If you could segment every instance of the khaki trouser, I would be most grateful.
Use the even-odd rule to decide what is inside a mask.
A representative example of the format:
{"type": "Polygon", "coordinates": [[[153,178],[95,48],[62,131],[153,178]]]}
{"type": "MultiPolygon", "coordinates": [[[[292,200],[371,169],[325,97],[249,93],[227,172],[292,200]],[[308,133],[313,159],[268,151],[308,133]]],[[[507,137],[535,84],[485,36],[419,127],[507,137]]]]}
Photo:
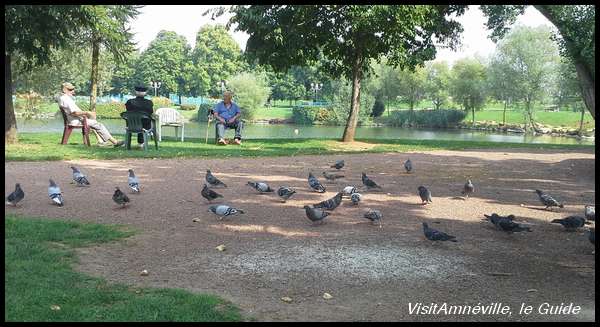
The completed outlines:
{"type": "Polygon", "coordinates": [[[103,142],[107,142],[108,140],[112,138],[112,136],[105,126],[94,119],[87,119],[87,123],[90,128],[96,131],[102,140],[103,142]]]}

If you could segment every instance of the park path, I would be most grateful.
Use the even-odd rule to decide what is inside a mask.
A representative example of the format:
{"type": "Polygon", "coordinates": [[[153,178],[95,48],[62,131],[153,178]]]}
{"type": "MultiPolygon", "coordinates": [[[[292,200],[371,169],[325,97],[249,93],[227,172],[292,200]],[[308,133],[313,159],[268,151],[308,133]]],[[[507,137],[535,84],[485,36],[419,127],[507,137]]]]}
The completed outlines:
{"type": "Polygon", "coordinates": [[[133,227],[140,232],[124,241],[79,250],[80,264],[78,270],[113,281],[142,286],[178,288],[215,294],[233,302],[247,315],[262,321],[311,321],[480,320],[485,321],[524,320],[595,320],[595,256],[590,254],[593,248],[581,231],[569,233],[549,221],[573,214],[583,215],[583,205],[595,203],[595,154],[593,149],[569,150],[496,149],[484,150],[284,157],[275,158],[86,160],[45,162],[5,162],[5,195],[13,190],[15,182],[20,182],[27,195],[20,208],[5,207],[5,212],[99,223],[117,223],[133,227]],[[345,185],[361,186],[362,170],[384,187],[382,191],[363,193],[363,200],[357,208],[344,201],[321,226],[311,226],[301,206],[330,198],[345,185]],[[408,303],[457,305],[502,303],[511,307],[513,315],[409,315],[408,303]],[[225,196],[225,202],[244,209],[247,214],[219,221],[207,212],[208,203],[199,195],[207,168],[230,187],[217,190],[225,196]],[[516,214],[517,220],[531,225],[532,233],[507,235],[482,222],[483,213],[516,214]],[[344,179],[335,183],[324,182],[328,192],[320,194],[309,191],[306,176],[311,169],[318,177],[337,159],[345,159],[344,179]],[[127,209],[117,209],[111,198],[115,185],[127,190],[126,177],[128,168],[133,168],[142,182],[142,194],[130,196],[132,203],[127,209]],[[580,305],[583,310],[577,315],[519,315],[521,303],[537,307],[543,303],[580,305]],[[290,185],[299,192],[286,203],[280,203],[275,195],[259,195],[245,183],[250,180],[264,180],[273,186],[290,185]],[[421,221],[458,237],[458,243],[432,245],[423,239],[421,221]],[[565,202],[565,208],[552,211],[538,210],[541,206],[534,191],[537,187],[565,202]],[[49,176],[58,182],[64,193],[66,204],[63,208],[52,206],[46,192],[49,176]],[[71,163],[76,165],[89,176],[92,187],[79,188],[69,184],[71,163]],[[361,217],[367,208],[379,209],[385,218],[383,228],[371,225],[361,217]],[[423,207],[415,191],[419,185],[426,185],[433,194],[433,204],[423,207]],[[476,193],[466,202],[458,196],[467,178],[475,183],[476,193]],[[415,167],[414,174],[405,174],[402,164],[409,156],[415,167]],[[221,243],[228,248],[223,253],[214,249],[221,243]],[[325,291],[334,297],[328,300],[321,298],[325,291]],[[144,268],[151,273],[145,277],[138,275],[144,268]],[[292,298],[291,304],[280,300],[285,296],[292,298]]]}

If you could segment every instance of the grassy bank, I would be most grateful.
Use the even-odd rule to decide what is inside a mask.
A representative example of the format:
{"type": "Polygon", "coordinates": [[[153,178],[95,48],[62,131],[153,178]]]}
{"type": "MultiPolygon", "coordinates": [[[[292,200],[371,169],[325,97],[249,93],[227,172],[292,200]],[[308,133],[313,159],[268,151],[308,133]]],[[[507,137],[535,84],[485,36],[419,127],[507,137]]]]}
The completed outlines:
{"type": "Polygon", "coordinates": [[[241,319],[237,309],[214,296],[193,294],[184,290],[169,289],[137,288],[119,284],[109,284],[105,280],[91,277],[73,270],[72,266],[76,261],[74,248],[119,240],[133,233],[114,226],[20,217],[7,215],[5,222],[5,321],[237,321],[241,319]]]}
{"type": "MultiPolygon", "coordinates": [[[[157,152],[152,145],[147,152],[137,149],[127,150],[123,147],[118,148],[93,146],[88,148],[81,144],[81,136],[77,135],[69,140],[73,143],[66,145],[59,144],[61,133],[19,133],[19,144],[5,145],[5,161],[31,161],[54,160],[89,159],[157,158],[210,158],[243,157],[284,156],[318,154],[322,155],[342,153],[369,153],[392,152],[423,151],[447,149],[456,150],[487,148],[577,149],[578,148],[593,149],[595,145],[567,145],[486,142],[433,140],[406,140],[402,139],[384,140],[358,139],[359,143],[349,144],[331,139],[263,139],[247,140],[240,146],[231,145],[225,146],[204,143],[204,139],[192,138],[186,138],[186,142],[179,142],[173,138],[163,139],[157,152]]],[[[123,139],[123,135],[118,135],[118,139],[123,139]]]]}

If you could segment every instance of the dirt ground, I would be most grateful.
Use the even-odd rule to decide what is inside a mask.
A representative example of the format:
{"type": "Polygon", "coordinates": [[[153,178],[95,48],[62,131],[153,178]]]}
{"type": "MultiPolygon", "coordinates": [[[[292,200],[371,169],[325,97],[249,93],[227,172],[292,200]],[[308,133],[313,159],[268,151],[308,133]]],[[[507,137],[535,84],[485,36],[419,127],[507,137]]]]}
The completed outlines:
{"type": "Polygon", "coordinates": [[[13,191],[15,182],[20,182],[27,196],[18,208],[5,206],[5,212],[99,223],[116,223],[131,226],[140,232],[123,241],[80,250],[78,270],[113,281],[140,286],[179,288],[218,295],[238,305],[248,318],[263,321],[335,321],[459,320],[466,321],[595,320],[595,263],[594,248],[582,231],[568,232],[550,220],[575,214],[583,216],[584,204],[595,204],[595,150],[567,150],[496,149],[472,151],[436,151],[420,153],[365,154],[242,159],[86,160],[55,162],[5,162],[5,195],[13,191]],[[362,192],[363,200],[357,207],[345,200],[321,226],[312,226],[302,207],[331,197],[346,185],[361,186],[362,170],[384,188],[378,192],[362,192]],[[512,315],[410,315],[409,304],[470,305],[499,303],[510,306],[512,315]],[[200,194],[207,168],[230,187],[217,189],[226,198],[223,202],[245,210],[246,214],[218,221],[207,210],[209,205],[200,194]],[[493,212],[516,215],[518,221],[528,224],[534,232],[507,235],[480,219],[493,212]],[[111,199],[115,185],[127,190],[127,171],[132,167],[140,178],[142,193],[129,195],[133,203],[126,209],[119,209],[111,199]],[[286,203],[281,203],[275,194],[260,195],[245,184],[250,180],[265,180],[274,188],[287,184],[299,191],[286,203]],[[458,243],[432,244],[423,237],[421,222],[456,236],[458,243]],[[345,159],[344,179],[330,184],[320,174],[338,159],[345,159]],[[579,314],[541,314],[537,310],[543,303],[581,306],[579,314]],[[64,208],[53,206],[46,194],[49,176],[62,188],[66,203],[64,208]],[[544,210],[533,190],[540,188],[566,204],[563,209],[544,210]],[[72,163],[89,176],[91,187],[81,188],[70,184],[72,163]],[[327,193],[321,194],[309,190],[306,176],[311,169],[327,187],[327,193]],[[361,217],[367,208],[379,209],[384,216],[382,229],[361,217]],[[428,187],[433,194],[433,203],[422,207],[416,191],[419,184],[428,187]],[[466,179],[472,179],[476,193],[466,201],[459,196],[466,179]],[[413,174],[405,174],[402,164],[409,156],[415,168],[413,174]],[[522,303],[533,306],[533,314],[518,314],[522,303]],[[215,246],[226,245],[226,252],[216,251],[215,246]],[[282,302],[281,297],[291,297],[292,303],[282,302]],[[322,297],[325,291],[334,297],[327,300],[322,297]],[[149,276],[139,276],[143,269],[149,270],[149,276]]]}

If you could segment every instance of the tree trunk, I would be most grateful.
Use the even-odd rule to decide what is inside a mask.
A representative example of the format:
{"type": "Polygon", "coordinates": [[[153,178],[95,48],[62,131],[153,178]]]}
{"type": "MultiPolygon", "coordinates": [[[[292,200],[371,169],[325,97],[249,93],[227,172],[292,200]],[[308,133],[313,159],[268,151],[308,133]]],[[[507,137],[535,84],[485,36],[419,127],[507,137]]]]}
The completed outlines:
{"type": "Polygon", "coordinates": [[[526,103],[526,109],[527,115],[529,119],[530,124],[534,132],[539,133],[541,133],[541,131],[537,129],[532,113],[531,108],[531,103],[532,102],[528,101],[526,103]]]}
{"type": "Polygon", "coordinates": [[[550,5],[534,5],[534,7],[552,23],[558,30],[566,45],[569,54],[575,65],[584,102],[593,119],[595,119],[595,79],[591,67],[585,64],[581,57],[577,54],[573,53],[573,40],[565,38],[563,31],[566,27],[562,23],[558,17],[550,10],[550,5]]]}
{"type": "Polygon", "coordinates": [[[507,125],[506,124],[506,115],[507,105],[508,99],[505,99],[504,102],[503,119],[503,126],[507,125]]]}
{"type": "Polygon", "coordinates": [[[358,118],[360,107],[360,98],[361,72],[361,68],[362,60],[359,55],[355,59],[353,70],[353,84],[351,105],[351,109],[344,132],[342,142],[353,142],[355,134],[358,118]]]}
{"type": "Polygon", "coordinates": [[[11,64],[11,56],[5,53],[5,144],[12,144],[18,142],[17,134],[17,130],[16,119],[12,99],[12,87],[11,64]]]}
{"type": "Polygon", "coordinates": [[[91,111],[95,111],[96,107],[98,76],[99,55],[100,49],[100,39],[95,39],[92,43],[92,58],[91,81],[91,85],[90,108],[91,111]]]}
{"type": "Polygon", "coordinates": [[[591,115],[595,120],[595,81],[591,72],[586,68],[588,67],[575,59],[575,66],[577,73],[583,99],[586,106],[591,115]]]}
{"type": "Polygon", "coordinates": [[[578,135],[581,136],[582,136],[583,124],[584,119],[584,115],[585,111],[583,107],[581,109],[581,114],[580,125],[578,135]]]}

